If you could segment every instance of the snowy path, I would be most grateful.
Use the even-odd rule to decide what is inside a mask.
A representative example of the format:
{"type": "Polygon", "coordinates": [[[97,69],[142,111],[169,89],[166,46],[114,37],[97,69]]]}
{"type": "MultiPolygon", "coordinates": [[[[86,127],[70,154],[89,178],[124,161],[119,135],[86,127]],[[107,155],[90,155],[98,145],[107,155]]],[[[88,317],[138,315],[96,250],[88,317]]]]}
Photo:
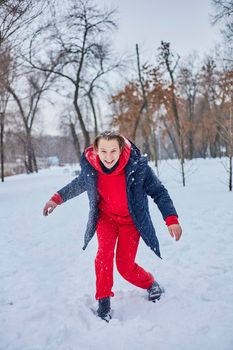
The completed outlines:
{"type": "Polygon", "coordinates": [[[183,189],[176,179],[180,176],[165,162],[161,167],[161,178],[168,188],[178,210],[184,233],[181,242],[175,243],[169,235],[160,214],[151,201],[151,211],[160,242],[163,260],[158,259],[141,241],[137,262],[153,273],[160,283],[165,287],[166,295],[158,304],[151,304],[146,300],[144,291],[128,284],[115,272],[115,296],[112,300],[114,317],[109,324],[95,318],[89,308],[97,306],[94,299],[95,281],[93,264],[96,250],[96,239],[92,240],[86,251],[82,252],[83,237],[88,211],[88,202],[85,194],[59,207],[49,218],[44,218],[41,214],[44,203],[55,191],[72,179],[70,171],[65,173],[63,168],[47,170],[31,176],[23,175],[7,178],[5,183],[0,185],[0,245],[1,249],[0,262],[0,350],[97,350],[106,347],[115,350],[147,350],[151,349],[164,350],[233,350],[233,344],[233,212],[233,194],[228,192],[221,179],[225,176],[224,169],[218,160],[199,160],[194,163],[195,172],[189,177],[187,187],[183,189]]]}

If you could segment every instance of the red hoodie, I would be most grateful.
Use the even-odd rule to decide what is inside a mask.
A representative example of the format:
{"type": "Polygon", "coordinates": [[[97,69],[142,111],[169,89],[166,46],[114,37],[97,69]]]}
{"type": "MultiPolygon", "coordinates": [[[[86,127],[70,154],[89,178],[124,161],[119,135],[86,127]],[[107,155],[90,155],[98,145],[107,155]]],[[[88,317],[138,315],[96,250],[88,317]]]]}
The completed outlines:
{"type": "Polygon", "coordinates": [[[130,142],[126,140],[126,143],[121,154],[119,159],[119,163],[116,169],[111,173],[107,174],[103,171],[101,166],[99,157],[93,147],[92,145],[85,151],[85,155],[90,164],[98,171],[98,179],[97,185],[99,197],[99,202],[98,207],[100,211],[104,213],[118,221],[122,223],[132,223],[132,219],[129,212],[128,208],[128,204],[126,188],[126,181],[124,169],[128,161],[130,156],[131,146],[130,142]]]}

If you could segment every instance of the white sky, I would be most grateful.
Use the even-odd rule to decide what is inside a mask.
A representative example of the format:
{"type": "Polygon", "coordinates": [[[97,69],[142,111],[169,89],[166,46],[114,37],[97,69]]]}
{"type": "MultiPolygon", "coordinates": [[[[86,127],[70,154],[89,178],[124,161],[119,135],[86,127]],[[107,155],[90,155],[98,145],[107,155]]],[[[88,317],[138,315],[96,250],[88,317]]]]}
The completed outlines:
{"type": "Polygon", "coordinates": [[[211,4],[211,0],[98,0],[99,5],[104,4],[108,7],[111,6],[118,9],[117,18],[119,26],[118,32],[115,36],[115,44],[117,51],[126,50],[134,51],[136,42],[142,46],[149,56],[153,54],[160,45],[161,40],[172,42],[171,43],[173,50],[180,54],[181,56],[185,56],[195,50],[199,51],[201,54],[206,52],[214,46],[220,39],[219,28],[213,27],[210,23],[210,15],[214,12],[211,4]]]}

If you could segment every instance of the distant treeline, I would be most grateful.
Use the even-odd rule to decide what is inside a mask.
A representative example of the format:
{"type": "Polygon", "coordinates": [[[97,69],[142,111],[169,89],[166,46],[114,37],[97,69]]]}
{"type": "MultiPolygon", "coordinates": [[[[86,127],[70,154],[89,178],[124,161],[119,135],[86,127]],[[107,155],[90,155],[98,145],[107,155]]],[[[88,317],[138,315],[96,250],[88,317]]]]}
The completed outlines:
{"type": "Polygon", "coordinates": [[[233,90],[233,67],[232,52],[233,5],[231,0],[213,0],[213,23],[222,23],[224,39],[220,47],[201,59],[196,53],[184,58],[173,52],[171,43],[162,41],[159,48],[150,48],[155,52],[153,62],[147,62],[137,43],[125,57],[113,51],[113,31],[117,29],[116,11],[106,8],[101,8],[96,0],[69,0],[65,2],[60,0],[1,0],[0,5],[0,137],[1,177],[4,181],[4,163],[15,155],[23,159],[26,173],[38,171],[37,157],[57,155],[62,162],[78,161],[84,149],[92,142],[95,135],[107,128],[115,128],[138,145],[142,152],[157,164],[160,158],[179,158],[181,166],[183,182],[185,186],[185,160],[197,157],[220,157],[225,156],[232,160],[233,146],[233,124],[232,120],[233,90]],[[50,118],[47,111],[48,105],[53,108],[60,125],[60,134],[66,136],[56,137],[39,136],[46,133],[41,118],[50,118]]]}

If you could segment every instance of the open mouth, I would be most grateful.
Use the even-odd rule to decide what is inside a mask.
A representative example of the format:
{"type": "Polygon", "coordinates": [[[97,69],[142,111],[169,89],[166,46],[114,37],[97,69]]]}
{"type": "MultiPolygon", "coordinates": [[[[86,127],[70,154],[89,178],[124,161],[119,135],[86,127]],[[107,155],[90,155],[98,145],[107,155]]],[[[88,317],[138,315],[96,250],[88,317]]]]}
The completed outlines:
{"type": "Polygon", "coordinates": [[[104,161],[108,166],[113,164],[114,162],[114,160],[110,161],[105,161],[107,160],[104,161]]]}

